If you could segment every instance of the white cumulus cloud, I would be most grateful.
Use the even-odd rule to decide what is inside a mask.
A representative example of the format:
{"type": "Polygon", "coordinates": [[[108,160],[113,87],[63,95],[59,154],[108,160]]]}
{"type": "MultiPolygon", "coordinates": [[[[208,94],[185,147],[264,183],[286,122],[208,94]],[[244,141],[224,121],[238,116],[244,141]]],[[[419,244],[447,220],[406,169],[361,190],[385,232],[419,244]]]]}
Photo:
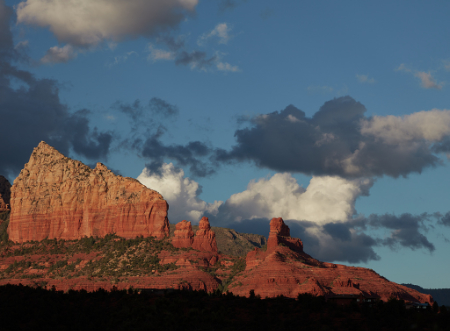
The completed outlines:
{"type": "Polygon", "coordinates": [[[183,170],[175,168],[172,163],[162,165],[161,176],[145,168],[137,179],[146,186],[161,193],[169,204],[169,217],[172,222],[178,222],[185,219],[197,222],[206,213],[213,214],[218,222],[229,223],[248,219],[281,217],[291,220],[304,220],[316,223],[320,225],[330,222],[344,222],[352,218],[355,213],[355,202],[358,197],[367,193],[374,181],[367,179],[359,179],[349,180],[338,177],[326,176],[314,176],[306,189],[300,186],[295,178],[288,173],[278,173],[269,178],[262,178],[250,181],[246,190],[232,195],[225,203],[218,201],[207,203],[198,197],[201,191],[198,182],[184,176],[183,170]]]}
{"type": "Polygon", "coordinates": [[[450,110],[443,110],[433,109],[429,111],[421,111],[409,115],[399,116],[375,116],[370,119],[365,119],[362,121],[361,132],[364,135],[372,135],[388,143],[394,144],[399,143],[425,139],[431,142],[440,141],[446,136],[450,134],[450,110]]]}
{"type": "Polygon", "coordinates": [[[146,167],[136,179],[149,188],[158,191],[169,202],[169,218],[172,223],[177,223],[184,219],[194,222],[198,222],[205,212],[212,214],[217,214],[219,206],[222,204],[222,201],[216,201],[213,203],[208,203],[198,198],[198,196],[201,192],[201,187],[197,182],[184,176],[184,170],[175,168],[172,163],[164,163],[161,169],[161,175],[152,172],[146,167]]]}
{"type": "Polygon", "coordinates": [[[263,178],[256,181],[251,181],[245,191],[232,195],[225,203],[228,215],[233,217],[235,221],[244,219],[280,217],[292,220],[306,220],[319,224],[323,224],[334,221],[346,221],[354,215],[355,211],[354,205],[356,200],[360,195],[365,194],[372,185],[372,181],[368,179],[347,180],[339,177],[326,176],[320,177],[313,177],[306,189],[300,186],[295,179],[288,173],[278,173],[269,178],[263,178]]]}

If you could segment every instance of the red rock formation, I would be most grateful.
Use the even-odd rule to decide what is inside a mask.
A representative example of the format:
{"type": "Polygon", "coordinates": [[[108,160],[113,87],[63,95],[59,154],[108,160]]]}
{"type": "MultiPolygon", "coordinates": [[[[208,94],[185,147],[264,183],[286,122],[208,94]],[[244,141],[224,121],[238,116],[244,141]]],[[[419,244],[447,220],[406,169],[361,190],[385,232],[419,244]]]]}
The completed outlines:
{"type": "Polygon", "coordinates": [[[196,233],[192,247],[193,248],[202,251],[218,252],[217,243],[216,244],[215,233],[211,229],[209,221],[207,217],[202,217],[199,223],[199,229],[196,233]]]}
{"type": "Polygon", "coordinates": [[[17,242],[57,238],[58,239],[79,239],[85,236],[104,236],[110,233],[116,233],[119,237],[132,238],[140,235],[161,238],[169,235],[169,225],[167,216],[168,204],[159,193],[147,188],[135,179],[116,176],[100,162],[93,170],[82,163],[66,157],[43,141],[34,150],[29,161],[16,179],[11,189],[11,212],[8,232],[10,240],[17,242]]]}
{"type": "Polygon", "coordinates": [[[286,246],[290,248],[295,251],[302,252],[303,250],[303,242],[299,239],[290,237],[290,230],[288,226],[284,222],[282,218],[273,218],[270,223],[270,230],[269,237],[267,245],[268,250],[274,249],[281,244],[286,246]]]}
{"type": "Polygon", "coordinates": [[[176,229],[174,232],[174,236],[172,239],[172,243],[174,247],[181,248],[187,248],[191,247],[194,241],[194,233],[192,230],[192,226],[190,221],[183,220],[177,224],[176,225],[176,229]]]}
{"type": "Polygon", "coordinates": [[[281,219],[272,219],[267,251],[256,249],[248,253],[246,259],[246,268],[244,272],[238,275],[227,288],[236,295],[248,296],[251,289],[263,298],[281,295],[295,298],[300,293],[309,293],[315,295],[361,295],[375,297],[385,301],[392,297],[409,301],[434,303],[432,297],[398,284],[389,281],[370,269],[320,262],[302,251],[298,251],[299,246],[279,245],[289,238],[288,244],[294,242],[295,238],[289,237],[289,229],[281,219]]]}
{"type": "Polygon", "coordinates": [[[0,212],[4,212],[10,209],[9,203],[10,205],[10,193],[11,185],[8,180],[4,177],[0,175],[0,212]]]}

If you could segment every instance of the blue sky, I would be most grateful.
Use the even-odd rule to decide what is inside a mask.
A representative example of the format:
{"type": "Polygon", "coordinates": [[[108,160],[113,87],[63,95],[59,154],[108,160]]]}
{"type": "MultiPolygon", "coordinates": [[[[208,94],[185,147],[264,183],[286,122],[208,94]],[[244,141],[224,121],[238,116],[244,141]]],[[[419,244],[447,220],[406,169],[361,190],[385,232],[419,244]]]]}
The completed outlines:
{"type": "Polygon", "coordinates": [[[371,268],[391,280],[432,288],[449,287],[450,218],[448,200],[450,181],[447,156],[450,152],[450,98],[447,91],[450,80],[450,45],[444,41],[450,30],[447,21],[450,3],[438,0],[431,5],[422,1],[379,1],[375,2],[333,1],[145,0],[20,1],[0,0],[0,113],[5,122],[0,138],[9,142],[0,159],[0,173],[13,180],[39,142],[44,139],[64,153],[91,165],[101,162],[123,175],[135,178],[163,194],[170,203],[169,218],[173,224],[184,218],[196,223],[202,215],[208,215],[213,225],[268,235],[268,220],[281,215],[291,227],[291,233],[303,239],[306,251],[316,258],[371,268]]]}

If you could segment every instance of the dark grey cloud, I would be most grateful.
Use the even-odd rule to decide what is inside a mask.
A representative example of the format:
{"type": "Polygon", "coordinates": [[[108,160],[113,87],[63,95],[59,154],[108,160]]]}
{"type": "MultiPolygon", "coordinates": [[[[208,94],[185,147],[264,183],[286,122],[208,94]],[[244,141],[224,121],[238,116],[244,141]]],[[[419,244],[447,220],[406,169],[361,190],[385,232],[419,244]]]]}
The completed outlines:
{"type": "Polygon", "coordinates": [[[149,105],[151,112],[156,115],[160,115],[167,118],[167,117],[171,117],[176,116],[179,114],[179,110],[177,106],[169,104],[169,103],[159,98],[155,97],[154,97],[150,100],[149,105]]]}
{"type": "Polygon", "coordinates": [[[347,178],[382,176],[386,175],[394,177],[405,176],[412,172],[420,172],[429,167],[436,167],[442,163],[433,149],[432,145],[424,139],[418,139],[394,143],[361,132],[362,122],[372,120],[364,115],[366,108],[359,102],[347,96],[327,101],[312,118],[306,117],[304,112],[291,105],[280,111],[254,117],[251,121],[252,126],[236,130],[235,135],[237,143],[231,150],[217,150],[216,159],[220,162],[236,162],[249,161],[254,162],[257,166],[269,168],[281,172],[299,172],[312,175],[336,175],[347,178]]]}
{"type": "Polygon", "coordinates": [[[151,160],[146,166],[151,172],[159,174],[161,173],[161,167],[166,160],[170,160],[175,161],[178,166],[189,167],[190,174],[194,177],[203,177],[211,175],[216,171],[209,161],[204,160],[211,152],[211,148],[204,143],[199,141],[192,141],[184,145],[176,144],[167,145],[162,142],[161,138],[165,131],[165,129],[160,127],[155,134],[153,134],[144,140],[138,139],[133,143],[133,147],[138,149],[141,151],[141,155],[151,160]]]}
{"type": "Polygon", "coordinates": [[[144,114],[145,109],[142,105],[140,100],[136,99],[133,103],[130,104],[119,101],[116,101],[112,106],[113,109],[116,109],[128,116],[136,123],[142,123],[142,121],[141,120],[144,114]]]}
{"type": "Polygon", "coordinates": [[[248,0],[219,0],[219,12],[224,12],[228,10],[232,10],[238,6],[240,4],[247,1],[248,0]]]}
{"type": "Polygon", "coordinates": [[[71,149],[80,155],[90,159],[106,158],[113,136],[111,132],[101,132],[96,128],[91,130],[87,111],[70,112],[65,104],[61,103],[59,96],[59,86],[56,81],[48,79],[37,79],[30,72],[19,69],[12,64],[21,59],[21,55],[14,49],[12,35],[10,29],[10,23],[14,19],[12,10],[0,0],[0,115],[2,126],[0,133],[0,141],[2,141],[2,156],[0,160],[0,173],[14,178],[27,161],[34,147],[43,140],[56,148],[65,155],[70,154],[71,149]]]}
{"type": "Polygon", "coordinates": [[[439,223],[443,225],[448,226],[450,227],[450,212],[447,212],[446,214],[442,216],[439,222],[439,223]]]}
{"type": "Polygon", "coordinates": [[[207,69],[215,64],[218,59],[216,55],[209,57],[206,52],[200,51],[195,50],[190,52],[182,51],[178,53],[175,60],[175,64],[180,65],[188,65],[194,68],[201,69],[207,69]]]}
{"type": "Polygon", "coordinates": [[[435,246],[419,230],[425,228],[425,223],[429,222],[435,219],[435,215],[431,214],[412,215],[407,213],[398,216],[390,214],[378,215],[370,215],[368,218],[368,225],[374,228],[384,228],[393,230],[388,238],[383,240],[383,244],[395,249],[398,245],[415,250],[424,248],[431,252],[435,250],[435,246]]]}
{"type": "Polygon", "coordinates": [[[161,98],[154,97],[150,99],[147,105],[143,105],[141,101],[137,99],[132,103],[128,103],[117,101],[112,105],[112,108],[118,110],[122,113],[130,117],[130,118],[134,123],[136,125],[144,124],[148,126],[157,123],[154,119],[147,116],[150,112],[154,116],[159,116],[165,118],[174,117],[178,115],[179,111],[178,107],[169,103],[161,98]]]}

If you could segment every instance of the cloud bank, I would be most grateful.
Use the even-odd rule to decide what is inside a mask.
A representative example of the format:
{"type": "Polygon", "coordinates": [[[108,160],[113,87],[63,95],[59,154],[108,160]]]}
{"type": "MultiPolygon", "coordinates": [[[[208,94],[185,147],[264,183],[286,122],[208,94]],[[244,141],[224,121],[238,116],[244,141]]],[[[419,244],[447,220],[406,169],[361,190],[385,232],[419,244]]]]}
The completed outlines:
{"type": "Polygon", "coordinates": [[[450,215],[430,214],[413,215],[409,214],[395,215],[390,214],[365,216],[357,213],[355,203],[359,197],[368,194],[374,181],[367,179],[346,179],[329,176],[314,176],[306,188],[301,187],[289,173],[277,173],[271,177],[250,181],[246,190],[232,195],[225,202],[219,201],[208,203],[199,198],[201,187],[197,182],[184,176],[184,172],[170,164],[163,164],[161,173],[156,173],[147,168],[143,170],[138,180],[148,187],[159,191],[170,204],[169,217],[173,224],[185,219],[197,223],[202,216],[208,216],[213,226],[229,227],[242,232],[256,233],[268,236],[270,218],[282,216],[291,228],[291,235],[302,239],[306,252],[323,261],[340,261],[353,263],[366,262],[379,259],[375,248],[384,246],[394,250],[401,249],[421,249],[431,252],[435,250],[435,245],[425,236],[431,226],[449,226],[450,215]]]}
{"type": "Polygon", "coordinates": [[[310,119],[304,112],[291,105],[281,111],[257,116],[250,120],[250,127],[240,129],[235,132],[237,143],[231,150],[216,150],[216,159],[221,163],[250,161],[261,167],[265,167],[281,172],[299,172],[311,175],[328,175],[346,178],[373,177],[387,175],[393,177],[405,176],[413,172],[419,173],[429,167],[435,167],[441,164],[437,148],[446,149],[443,145],[450,135],[450,110],[438,110],[424,111],[404,116],[368,117],[364,115],[366,108],[359,102],[347,96],[334,99],[325,103],[310,119]]]}

